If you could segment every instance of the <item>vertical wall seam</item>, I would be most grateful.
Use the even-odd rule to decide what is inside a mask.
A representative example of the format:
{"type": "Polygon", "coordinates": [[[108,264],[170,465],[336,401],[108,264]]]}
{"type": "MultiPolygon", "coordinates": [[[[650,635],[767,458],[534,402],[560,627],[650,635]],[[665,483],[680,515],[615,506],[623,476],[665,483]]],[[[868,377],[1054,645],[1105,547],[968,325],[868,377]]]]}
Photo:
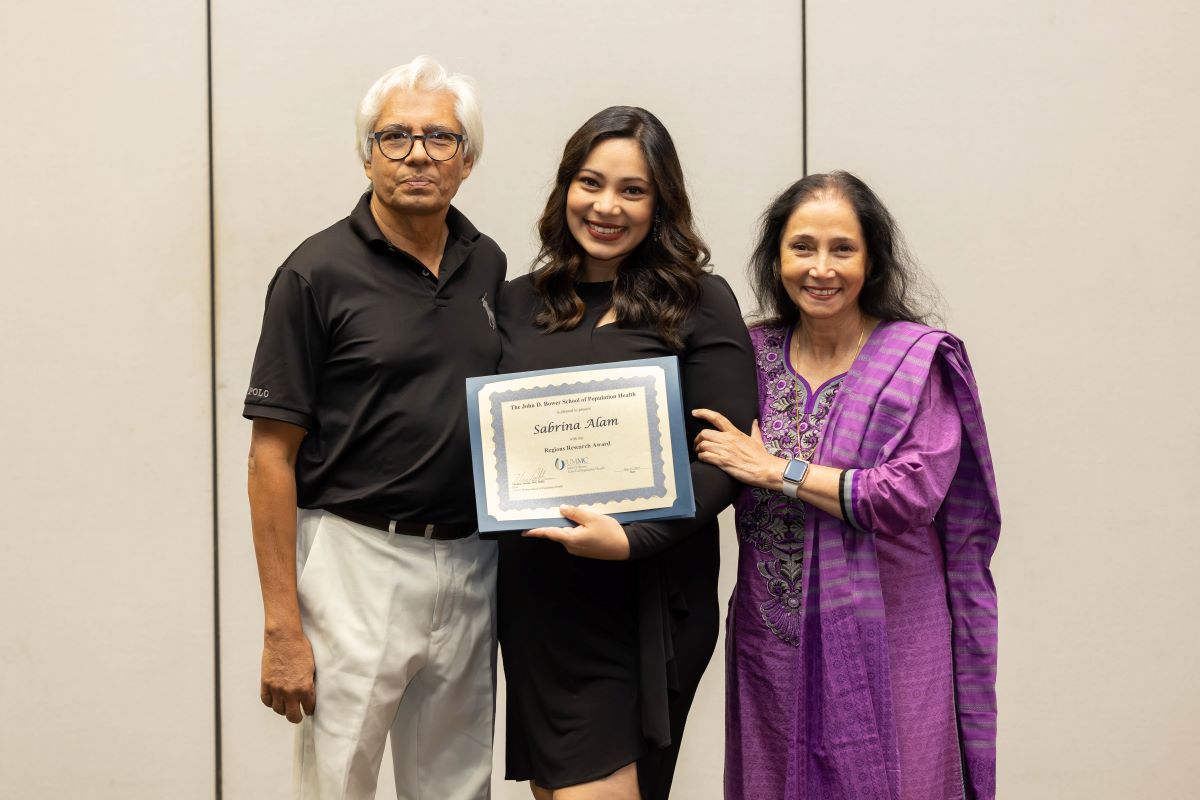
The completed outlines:
{"type": "Polygon", "coordinates": [[[210,398],[212,554],[213,659],[214,783],[216,800],[223,800],[223,779],[220,614],[218,490],[218,432],[216,274],[215,199],[213,121],[212,18],[212,0],[206,0],[206,73],[207,95],[208,204],[210,346],[210,398]]]}
{"type": "Polygon", "coordinates": [[[801,100],[802,118],[802,172],[804,176],[808,176],[808,158],[809,142],[807,122],[808,118],[807,109],[808,92],[807,83],[807,33],[806,0],[801,1],[801,86],[802,96],[801,100]]]}

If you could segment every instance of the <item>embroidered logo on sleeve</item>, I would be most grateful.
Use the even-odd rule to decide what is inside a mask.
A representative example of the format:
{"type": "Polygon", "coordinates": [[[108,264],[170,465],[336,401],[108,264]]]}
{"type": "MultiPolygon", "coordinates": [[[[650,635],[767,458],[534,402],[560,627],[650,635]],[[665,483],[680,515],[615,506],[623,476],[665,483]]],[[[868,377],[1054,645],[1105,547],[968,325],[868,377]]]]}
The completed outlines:
{"type": "Polygon", "coordinates": [[[486,291],[481,296],[480,300],[487,317],[489,325],[492,330],[496,330],[496,322],[494,313],[488,302],[486,291]]]}
{"type": "Polygon", "coordinates": [[[269,398],[270,393],[268,389],[251,387],[247,392],[247,396],[263,399],[269,398]]]}

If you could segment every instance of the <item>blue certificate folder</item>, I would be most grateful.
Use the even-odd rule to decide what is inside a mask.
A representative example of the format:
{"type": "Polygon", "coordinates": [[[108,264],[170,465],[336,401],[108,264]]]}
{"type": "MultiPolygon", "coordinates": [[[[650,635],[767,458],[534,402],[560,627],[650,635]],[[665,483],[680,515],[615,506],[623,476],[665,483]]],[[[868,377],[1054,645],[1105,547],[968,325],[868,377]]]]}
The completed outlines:
{"type": "MultiPolygon", "coordinates": [[[[466,379],[467,404],[479,531],[484,532],[524,530],[537,527],[572,525],[559,515],[544,516],[545,509],[563,504],[593,506],[599,503],[652,498],[663,489],[669,473],[674,475],[675,501],[657,508],[611,513],[620,523],[694,517],[695,507],[677,358],[673,356],[542,370],[466,379]],[[529,500],[511,500],[507,491],[509,468],[506,442],[517,436],[533,436],[529,430],[504,430],[501,412],[502,403],[523,401],[536,402],[561,395],[616,391],[640,387],[646,393],[647,426],[652,433],[645,444],[652,473],[641,480],[645,485],[614,492],[579,492],[529,500]],[[654,379],[605,373],[644,367],[661,368],[670,429],[667,437],[661,435],[657,410],[657,390],[647,383],[654,379]],[[530,378],[551,377],[569,373],[587,373],[583,380],[575,377],[568,383],[491,391],[489,407],[480,411],[480,392],[493,384],[530,378]],[[504,504],[508,518],[498,519],[490,509],[484,467],[485,459],[494,459],[498,490],[495,502],[504,504]],[[510,518],[517,510],[536,507],[544,513],[524,518],[510,518]],[[485,454],[481,424],[491,424],[491,445],[485,454]],[[660,443],[663,438],[669,438],[671,452],[669,459],[660,443]]],[[[570,457],[547,457],[546,470],[563,469],[570,457]]],[[[630,447],[630,439],[624,438],[621,446],[630,447]]]]}

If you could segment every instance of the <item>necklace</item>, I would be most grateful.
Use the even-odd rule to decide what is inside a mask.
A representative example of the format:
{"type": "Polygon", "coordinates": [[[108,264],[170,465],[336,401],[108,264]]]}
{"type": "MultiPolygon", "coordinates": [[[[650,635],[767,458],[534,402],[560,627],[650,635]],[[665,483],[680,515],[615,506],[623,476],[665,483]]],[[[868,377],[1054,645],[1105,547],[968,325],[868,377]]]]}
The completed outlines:
{"type": "MultiPolygon", "coordinates": [[[[807,453],[803,443],[807,401],[802,406],[799,396],[799,386],[801,382],[800,371],[796,368],[800,349],[798,340],[799,322],[793,332],[791,338],[791,351],[788,355],[791,359],[796,379],[793,385],[793,405],[797,412],[796,429],[796,447],[794,457],[806,460],[810,460],[815,453],[816,445],[815,437],[811,451],[807,453]]],[[[854,353],[850,360],[851,367],[861,351],[865,340],[865,331],[868,323],[864,318],[854,353]]],[[[821,384],[814,389],[810,386],[809,391],[813,392],[820,389],[825,384],[821,384]]],[[[814,419],[813,428],[817,427],[817,423],[814,419]]],[[[820,413],[819,418],[826,416],[820,413]]],[[[814,415],[818,410],[814,408],[814,415]]],[[[814,396],[814,400],[819,399],[814,396]]]]}
{"type": "MultiPolygon", "coordinates": [[[[794,368],[798,365],[798,358],[800,350],[798,333],[800,332],[799,321],[791,334],[791,344],[789,356],[791,359],[794,372],[798,375],[800,374],[799,370],[794,368]]],[[[865,332],[867,325],[867,321],[864,317],[853,356],[850,358],[851,366],[861,351],[865,340],[865,332]]]]}

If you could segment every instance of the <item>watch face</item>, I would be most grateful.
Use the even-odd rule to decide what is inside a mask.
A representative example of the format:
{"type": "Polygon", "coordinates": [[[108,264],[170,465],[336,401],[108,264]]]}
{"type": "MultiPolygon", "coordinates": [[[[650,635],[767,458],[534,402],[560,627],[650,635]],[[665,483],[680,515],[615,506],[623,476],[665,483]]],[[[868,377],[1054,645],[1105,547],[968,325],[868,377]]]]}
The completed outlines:
{"type": "Polygon", "coordinates": [[[784,480],[794,483],[799,483],[803,478],[809,466],[808,462],[800,460],[794,459],[787,464],[784,470],[783,475],[784,480]]]}

